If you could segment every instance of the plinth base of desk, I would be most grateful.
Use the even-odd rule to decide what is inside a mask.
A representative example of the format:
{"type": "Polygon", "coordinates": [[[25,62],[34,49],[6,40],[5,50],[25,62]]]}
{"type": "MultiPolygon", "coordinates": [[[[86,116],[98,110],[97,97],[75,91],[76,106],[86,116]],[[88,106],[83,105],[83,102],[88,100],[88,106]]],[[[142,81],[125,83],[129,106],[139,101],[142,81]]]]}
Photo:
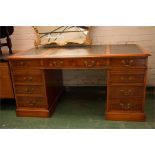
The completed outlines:
{"type": "Polygon", "coordinates": [[[107,112],[105,115],[105,119],[107,120],[122,121],[145,121],[145,114],[143,113],[121,113],[107,112]]]}
{"type": "Polygon", "coordinates": [[[17,108],[16,111],[16,116],[27,117],[50,117],[53,113],[55,109],[57,104],[57,100],[58,100],[60,95],[62,92],[57,96],[57,97],[54,103],[53,103],[49,109],[37,109],[23,108],[17,108]]]}
{"type": "Polygon", "coordinates": [[[52,105],[51,105],[49,109],[37,109],[23,108],[17,108],[16,111],[16,116],[27,117],[50,117],[54,111],[56,107],[57,103],[57,99],[58,100],[60,95],[61,95],[62,91],[61,90],[61,94],[60,92],[59,94],[55,99],[55,100],[52,105]]]}
{"type": "Polygon", "coordinates": [[[16,109],[16,116],[25,117],[50,117],[51,113],[51,111],[49,110],[35,109],[16,109]]]}

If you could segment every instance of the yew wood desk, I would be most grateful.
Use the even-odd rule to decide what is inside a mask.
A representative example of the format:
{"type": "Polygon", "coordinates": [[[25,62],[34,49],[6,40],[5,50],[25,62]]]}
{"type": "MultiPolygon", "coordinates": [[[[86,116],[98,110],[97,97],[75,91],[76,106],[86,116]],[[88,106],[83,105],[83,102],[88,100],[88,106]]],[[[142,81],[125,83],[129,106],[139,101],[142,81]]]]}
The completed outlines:
{"type": "Polygon", "coordinates": [[[137,45],[131,44],[126,45],[101,45],[81,47],[47,48],[36,48],[23,52],[18,53],[9,57],[9,61],[11,69],[13,84],[16,100],[16,105],[17,107],[16,112],[17,116],[30,116],[49,117],[54,110],[56,106],[57,101],[61,94],[63,89],[62,74],[62,69],[105,69],[107,72],[107,96],[105,118],[109,120],[130,120],[141,121],[145,120],[144,107],[145,100],[146,82],[147,60],[150,54],[142,49],[137,45]]]}

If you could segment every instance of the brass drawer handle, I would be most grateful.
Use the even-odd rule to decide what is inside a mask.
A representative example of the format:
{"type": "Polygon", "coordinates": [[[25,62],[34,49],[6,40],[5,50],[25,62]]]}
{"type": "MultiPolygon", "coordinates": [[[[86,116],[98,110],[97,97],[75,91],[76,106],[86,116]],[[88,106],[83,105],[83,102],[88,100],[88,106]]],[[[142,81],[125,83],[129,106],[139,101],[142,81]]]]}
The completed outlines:
{"type": "Polygon", "coordinates": [[[88,67],[92,67],[96,65],[94,64],[96,64],[94,60],[90,61],[86,61],[88,60],[84,61],[85,66],[88,67]]]}
{"type": "Polygon", "coordinates": [[[120,79],[123,80],[125,79],[124,76],[121,76],[120,79]]]}
{"type": "Polygon", "coordinates": [[[63,65],[63,61],[52,61],[54,62],[50,62],[49,65],[52,66],[56,66],[63,65]]]}
{"type": "Polygon", "coordinates": [[[36,101],[32,100],[31,101],[30,100],[28,104],[31,106],[34,106],[36,103],[36,101]]]}
{"type": "Polygon", "coordinates": [[[29,77],[28,80],[31,81],[34,79],[31,77],[29,77]]]}
{"type": "Polygon", "coordinates": [[[34,103],[29,103],[29,106],[34,106],[34,103]]]}
{"type": "Polygon", "coordinates": [[[30,90],[28,88],[25,88],[24,92],[26,93],[30,90]]]}
{"type": "Polygon", "coordinates": [[[127,109],[130,109],[131,108],[131,104],[129,102],[127,105],[127,109]]]}
{"type": "Polygon", "coordinates": [[[22,61],[21,60],[20,65],[24,65],[26,63],[22,61]]]}
{"type": "Polygon", "coordinates": [[[24,77],[24,79],[23,77],[24,81],[32,81],[33,79],[33,77],[24,77]]]}
{"type": "MultiPolygon", "coordinates": [[[[133,76],[128,76],[130,77],[125,78],[130,81],[133,80],[133,76]]],[[[122,81],[126,79],[124,78],[126,77],[122,76],[120,78],[122,81]]]]}
{"type": "Polygon", "coordinates": [[[134,94],[132,93],[134,92],[130,89],[128,90],[120,90],[120,94],[121,93],[126,96],[134,94]]]}
{"type": "Polygon", "coordinates": [[[62,65],[63,63],[63,61],[60,61],[59,64],[62,65]]]}
{"type": "Polygon", "coordinates": [[[129,80],[133,80],[134,77],[133,76],[129,76],[128,79],[129,80]]]}
{"type": "Polygon", "coordinates": [[[123,65],[129,67],[127,66],[132,66],[134,62],[134,60],[133,59],[129,60],[124,60],[126,59],[122,60],[121,61],[123,65]]]}
{"type": "Polygon", "coordinates": [[[122,109],[127,109],[125,110],[130,109],[131,109],[131,104],[129,102],[128,104],[120,103],[120,105],[122,109]]]}
{"type": "Polygon", "coordinates": [[[49,66],[56,66],[57,64],[57,62],[55,61],[53,61],[49,63],[49,66]]]}
{"type": "Polygon", "coordinates": [[[53,63],[51,62],[50,61],[49,66],[53,66],[53,63]]]}
{"type": "Polygon", "coordinates": [[[34,90],[34,88],[26,88],[25,90],[25,94],[26,93],[32,94],[34,90]]]}
{"type": "Polygon", "coordinates": [[[57,63],[55,60],[53,63],[56,67],[57,63]]]}

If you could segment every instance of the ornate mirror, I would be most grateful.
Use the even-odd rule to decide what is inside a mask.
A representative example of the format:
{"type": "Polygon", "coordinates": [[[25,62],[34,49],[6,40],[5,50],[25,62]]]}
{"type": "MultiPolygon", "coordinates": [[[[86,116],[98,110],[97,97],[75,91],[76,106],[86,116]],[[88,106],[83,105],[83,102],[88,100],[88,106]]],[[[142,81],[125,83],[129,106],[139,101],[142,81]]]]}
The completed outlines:
{"type": "Polygon", "coordinates": [[[84,26],[33,26],[34,29],[36,34],[36,38],[34,42],[34,44],[37,48],[40,45],[51,46],[49,47],[64,46],[74,46],[89,45],[91,44],[90,33],[90,27],[84,26]]]}

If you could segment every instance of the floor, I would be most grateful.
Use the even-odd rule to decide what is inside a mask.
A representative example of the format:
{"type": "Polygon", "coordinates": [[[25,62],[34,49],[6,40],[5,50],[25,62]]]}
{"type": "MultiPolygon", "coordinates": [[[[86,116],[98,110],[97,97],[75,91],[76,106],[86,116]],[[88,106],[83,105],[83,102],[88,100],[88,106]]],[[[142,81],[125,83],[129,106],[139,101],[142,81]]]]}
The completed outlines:
{"type": "Polygon", "coordinates": [[[59,101],[56,109],[52,117],[48,118],[23,117],[16,117],[15,108],[15,100],[2,100],[0,104],[0,128],[7,129],[64,129],[148,129],[155,128],[155,88],[148,88],[147,91],[145,109],[147,118],[145,122],[138,122],[116,121],[108,121],[104,119],[105,103],[105,92],[106,94],[105,88],[101,87],[68,87],[62,96],[59,101]]]}

